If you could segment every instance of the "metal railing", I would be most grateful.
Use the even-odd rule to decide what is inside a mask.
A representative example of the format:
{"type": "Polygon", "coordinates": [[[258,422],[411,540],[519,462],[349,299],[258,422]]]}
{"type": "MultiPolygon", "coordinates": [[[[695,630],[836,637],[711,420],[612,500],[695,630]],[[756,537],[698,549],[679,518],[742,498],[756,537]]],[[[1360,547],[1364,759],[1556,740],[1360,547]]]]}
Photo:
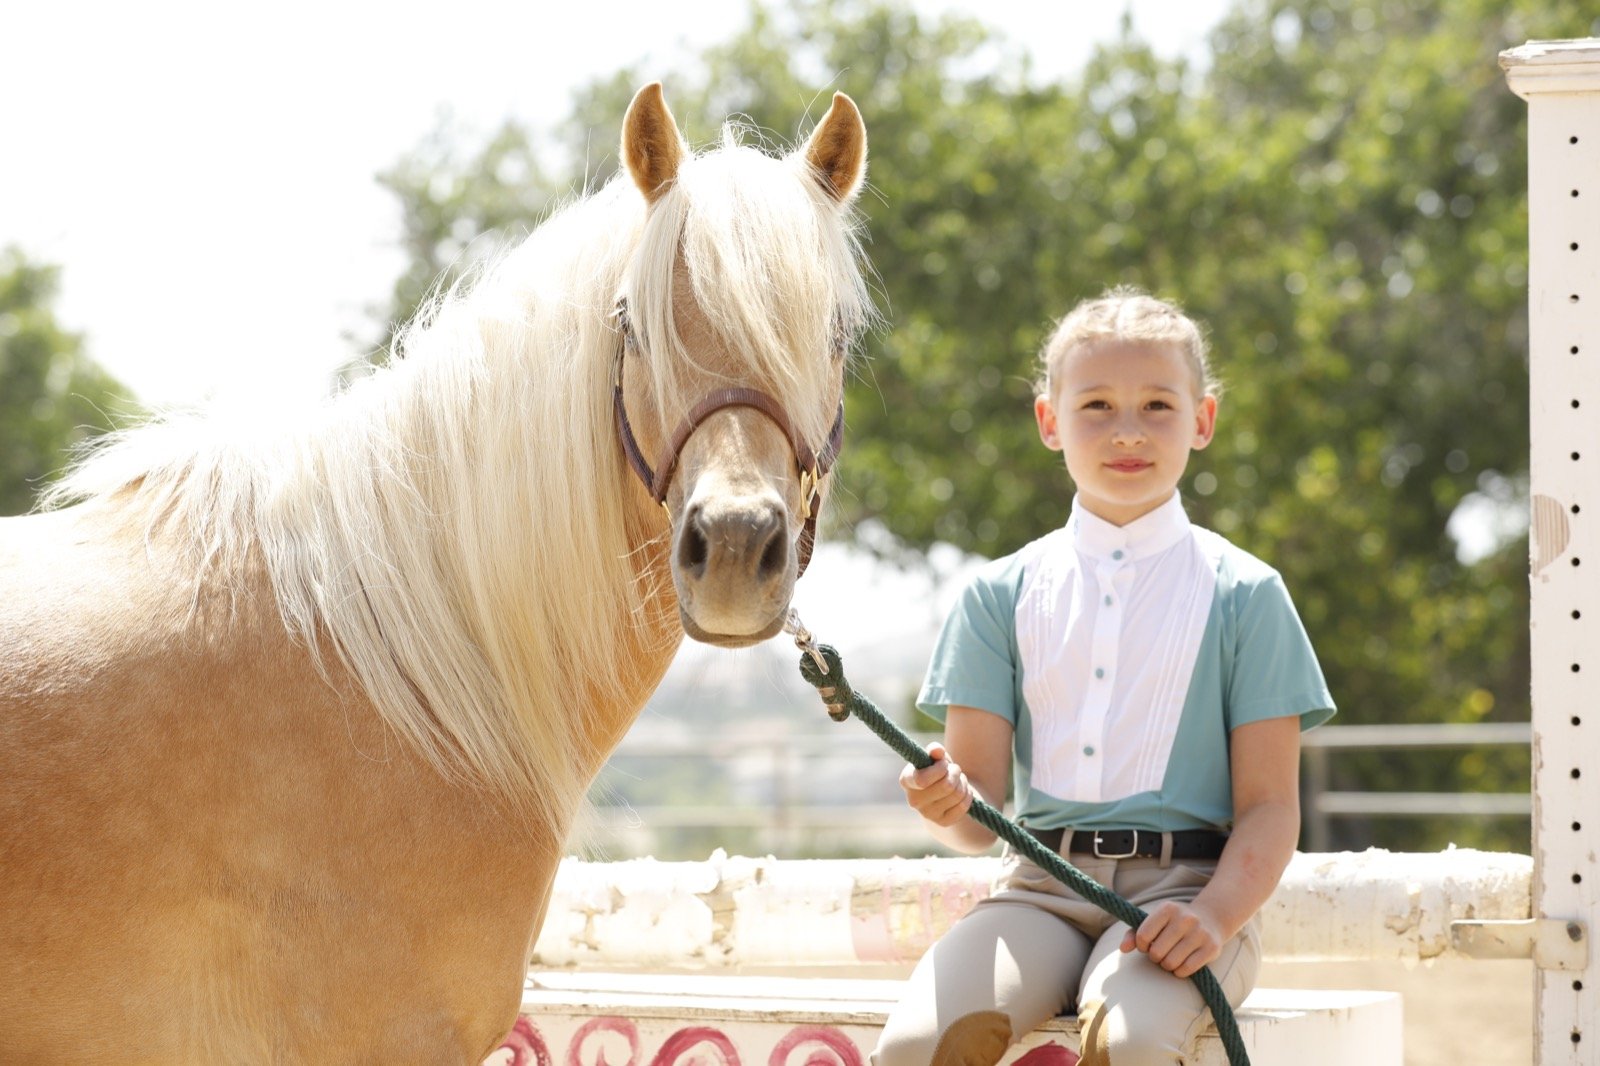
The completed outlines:
{"type": "Polygon", "coordinates": [[[1302,800],[1306,851],[1329,851],[1332,845],[1332,820],[1343,817],[1496,816],[1531,818],[1531,795],[1526,792],[1511,793],[1375,791],[1341,791],[1330,788],[1330,759],[1336,752],[1357,751],[1442,750],[1488,746],[1528,746],[1531,742],[1531,723],[1521,722],[1495,723],[1391,724],[1327,726],[1302,735],[1304,778],[1302,800]]]}

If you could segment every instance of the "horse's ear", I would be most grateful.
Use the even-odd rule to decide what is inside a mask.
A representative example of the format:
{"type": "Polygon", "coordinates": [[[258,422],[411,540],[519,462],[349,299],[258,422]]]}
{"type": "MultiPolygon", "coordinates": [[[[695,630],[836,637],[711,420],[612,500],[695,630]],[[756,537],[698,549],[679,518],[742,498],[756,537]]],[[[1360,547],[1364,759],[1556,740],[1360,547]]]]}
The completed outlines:
{"type": "Polygon", "coordinates": [[[649,203],[654,203],[665,191],[669,183],[675,178],[686,149],[673,117],[664,100],[661,84],[656,81],[640,89],[630,104],[624,119],[621,148],[622,158],[631,176],[649,203]]]}
{"type": "Polygon", "coordinates": [[[810,137],[804,150],[805,156],[826,191],[840,203],[849,202],[858,192],[866,167],[867,143],[865,127],[859,111],[850,97],[841,92],[836,92],[829,110],[810,137]]]}

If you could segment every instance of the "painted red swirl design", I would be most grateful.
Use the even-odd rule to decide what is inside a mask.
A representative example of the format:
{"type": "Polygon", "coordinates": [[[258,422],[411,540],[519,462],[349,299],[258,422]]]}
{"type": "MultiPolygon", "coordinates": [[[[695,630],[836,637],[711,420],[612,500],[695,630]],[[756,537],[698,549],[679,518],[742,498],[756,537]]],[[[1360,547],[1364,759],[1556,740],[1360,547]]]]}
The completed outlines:
{"type": "Polygon", "coordinates": [[[741,1066],[741,1061],[737,1051],[729,1038],[719,1030],[707,1027],[689,1027],[677,1031],[664,1042],[652,1061],[651,1066],[741,1066]],[[700,1049],[702,1045],[708,1045],[715,1052],[716,1058],[705,1055],[700,1049]]]}
{"type": "Polygon", "coordinates": [[[863,1059],[859,1050],[851,1039],[838,1029],[825,1026],[799,1026],[786,1035],[774,1048],[768,1066],[863,1066],[863,1059]]]}
{"type": "Polygon", "coordinates": [[[568,1048],[565,1066],[634,1066],[639,1056],[639,1039],[635,1024],[626,1018],[611,1016],[601,1016],[590,1019],[574,1033],[568,1048]],[[618,1038],[626,1044],[627,1058],[620,1063],[612,1060],[607,1054],[608,1047],[614,1050],[617,1041],[613,1037],[618,1038]],[[592,1052],[592,1056],[586,1057],[586,1052],[592,1052]]]}

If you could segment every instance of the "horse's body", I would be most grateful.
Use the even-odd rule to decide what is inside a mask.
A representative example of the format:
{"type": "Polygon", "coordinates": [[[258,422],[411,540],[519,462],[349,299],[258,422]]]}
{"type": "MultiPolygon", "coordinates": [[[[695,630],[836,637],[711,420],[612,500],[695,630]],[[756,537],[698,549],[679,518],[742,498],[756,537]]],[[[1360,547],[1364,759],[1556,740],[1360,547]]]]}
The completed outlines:
{"type": "Polygon", "coordinates": [[[330,686],[285,631],[269,590],[258,579],[241,598],[211,598],[192,613],[182,557],[117,516],[64,512],[7,524],[0,560],[0,627],[6,646],[3,805],[4,866],[0,873],[0,1062],[275,1062],[464,1061],[481,1054],[513,1010],[542,882],[560,846],[558,831],[500,815],[469,791],[452,787],[406,744],[397,743],[343,671],[330,686]]]}
{"type": "Polygon", "coordinates": [[[581,794],[663,674],[683,633],[734,646],[769,636],[781,619],[798,568],[792,542],[810,505],[791,456],[797,439],[823,440],[839,406],[843,354],[835,338],[857,326],[863,303],[845,211],[865,164],[859,115],[841,96],[803,151],[780,161],[738,147],[690,158],[654,86],[635,99],[623,140],[629,176],[563,213],[410,338],[405,357],[311,416],[270,433],[206,422],[136,432],[84,468],[63,490],[81,503],[0,523],[0,1062],[18,1063],[478,1062],[511,1026],[545,899],[581,794]],[[691,426],[657,502],[632,478],[614,434],[615,375],[643,453],[657,455],[694,398],[730,385],[770,392],[792,428],[739,401],[691,426]],[[621,297],[632,323],[627,357],[615,310],[621,297]]]}

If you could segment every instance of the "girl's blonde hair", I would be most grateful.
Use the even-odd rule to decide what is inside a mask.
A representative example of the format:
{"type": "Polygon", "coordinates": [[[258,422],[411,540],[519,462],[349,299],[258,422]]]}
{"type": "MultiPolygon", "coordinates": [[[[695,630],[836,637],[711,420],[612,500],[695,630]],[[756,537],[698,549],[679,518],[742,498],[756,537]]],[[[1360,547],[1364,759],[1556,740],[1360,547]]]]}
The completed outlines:
{"type": "Polygon", "coordinates": [[[1170,344],[1180,351],[1193,371],[1198,397],[1220,394],[1220,384],[1211,373],[1203,328],[1174,303],[1153,297],[1134,286],[1116,286],[1099,297],[1079,303],[1056,326],[1040,354],[1036,390],[1039,395],[1050,396],[1052,379],[1068,355],[1077,348],[1104,343],[1170,344]]]}

